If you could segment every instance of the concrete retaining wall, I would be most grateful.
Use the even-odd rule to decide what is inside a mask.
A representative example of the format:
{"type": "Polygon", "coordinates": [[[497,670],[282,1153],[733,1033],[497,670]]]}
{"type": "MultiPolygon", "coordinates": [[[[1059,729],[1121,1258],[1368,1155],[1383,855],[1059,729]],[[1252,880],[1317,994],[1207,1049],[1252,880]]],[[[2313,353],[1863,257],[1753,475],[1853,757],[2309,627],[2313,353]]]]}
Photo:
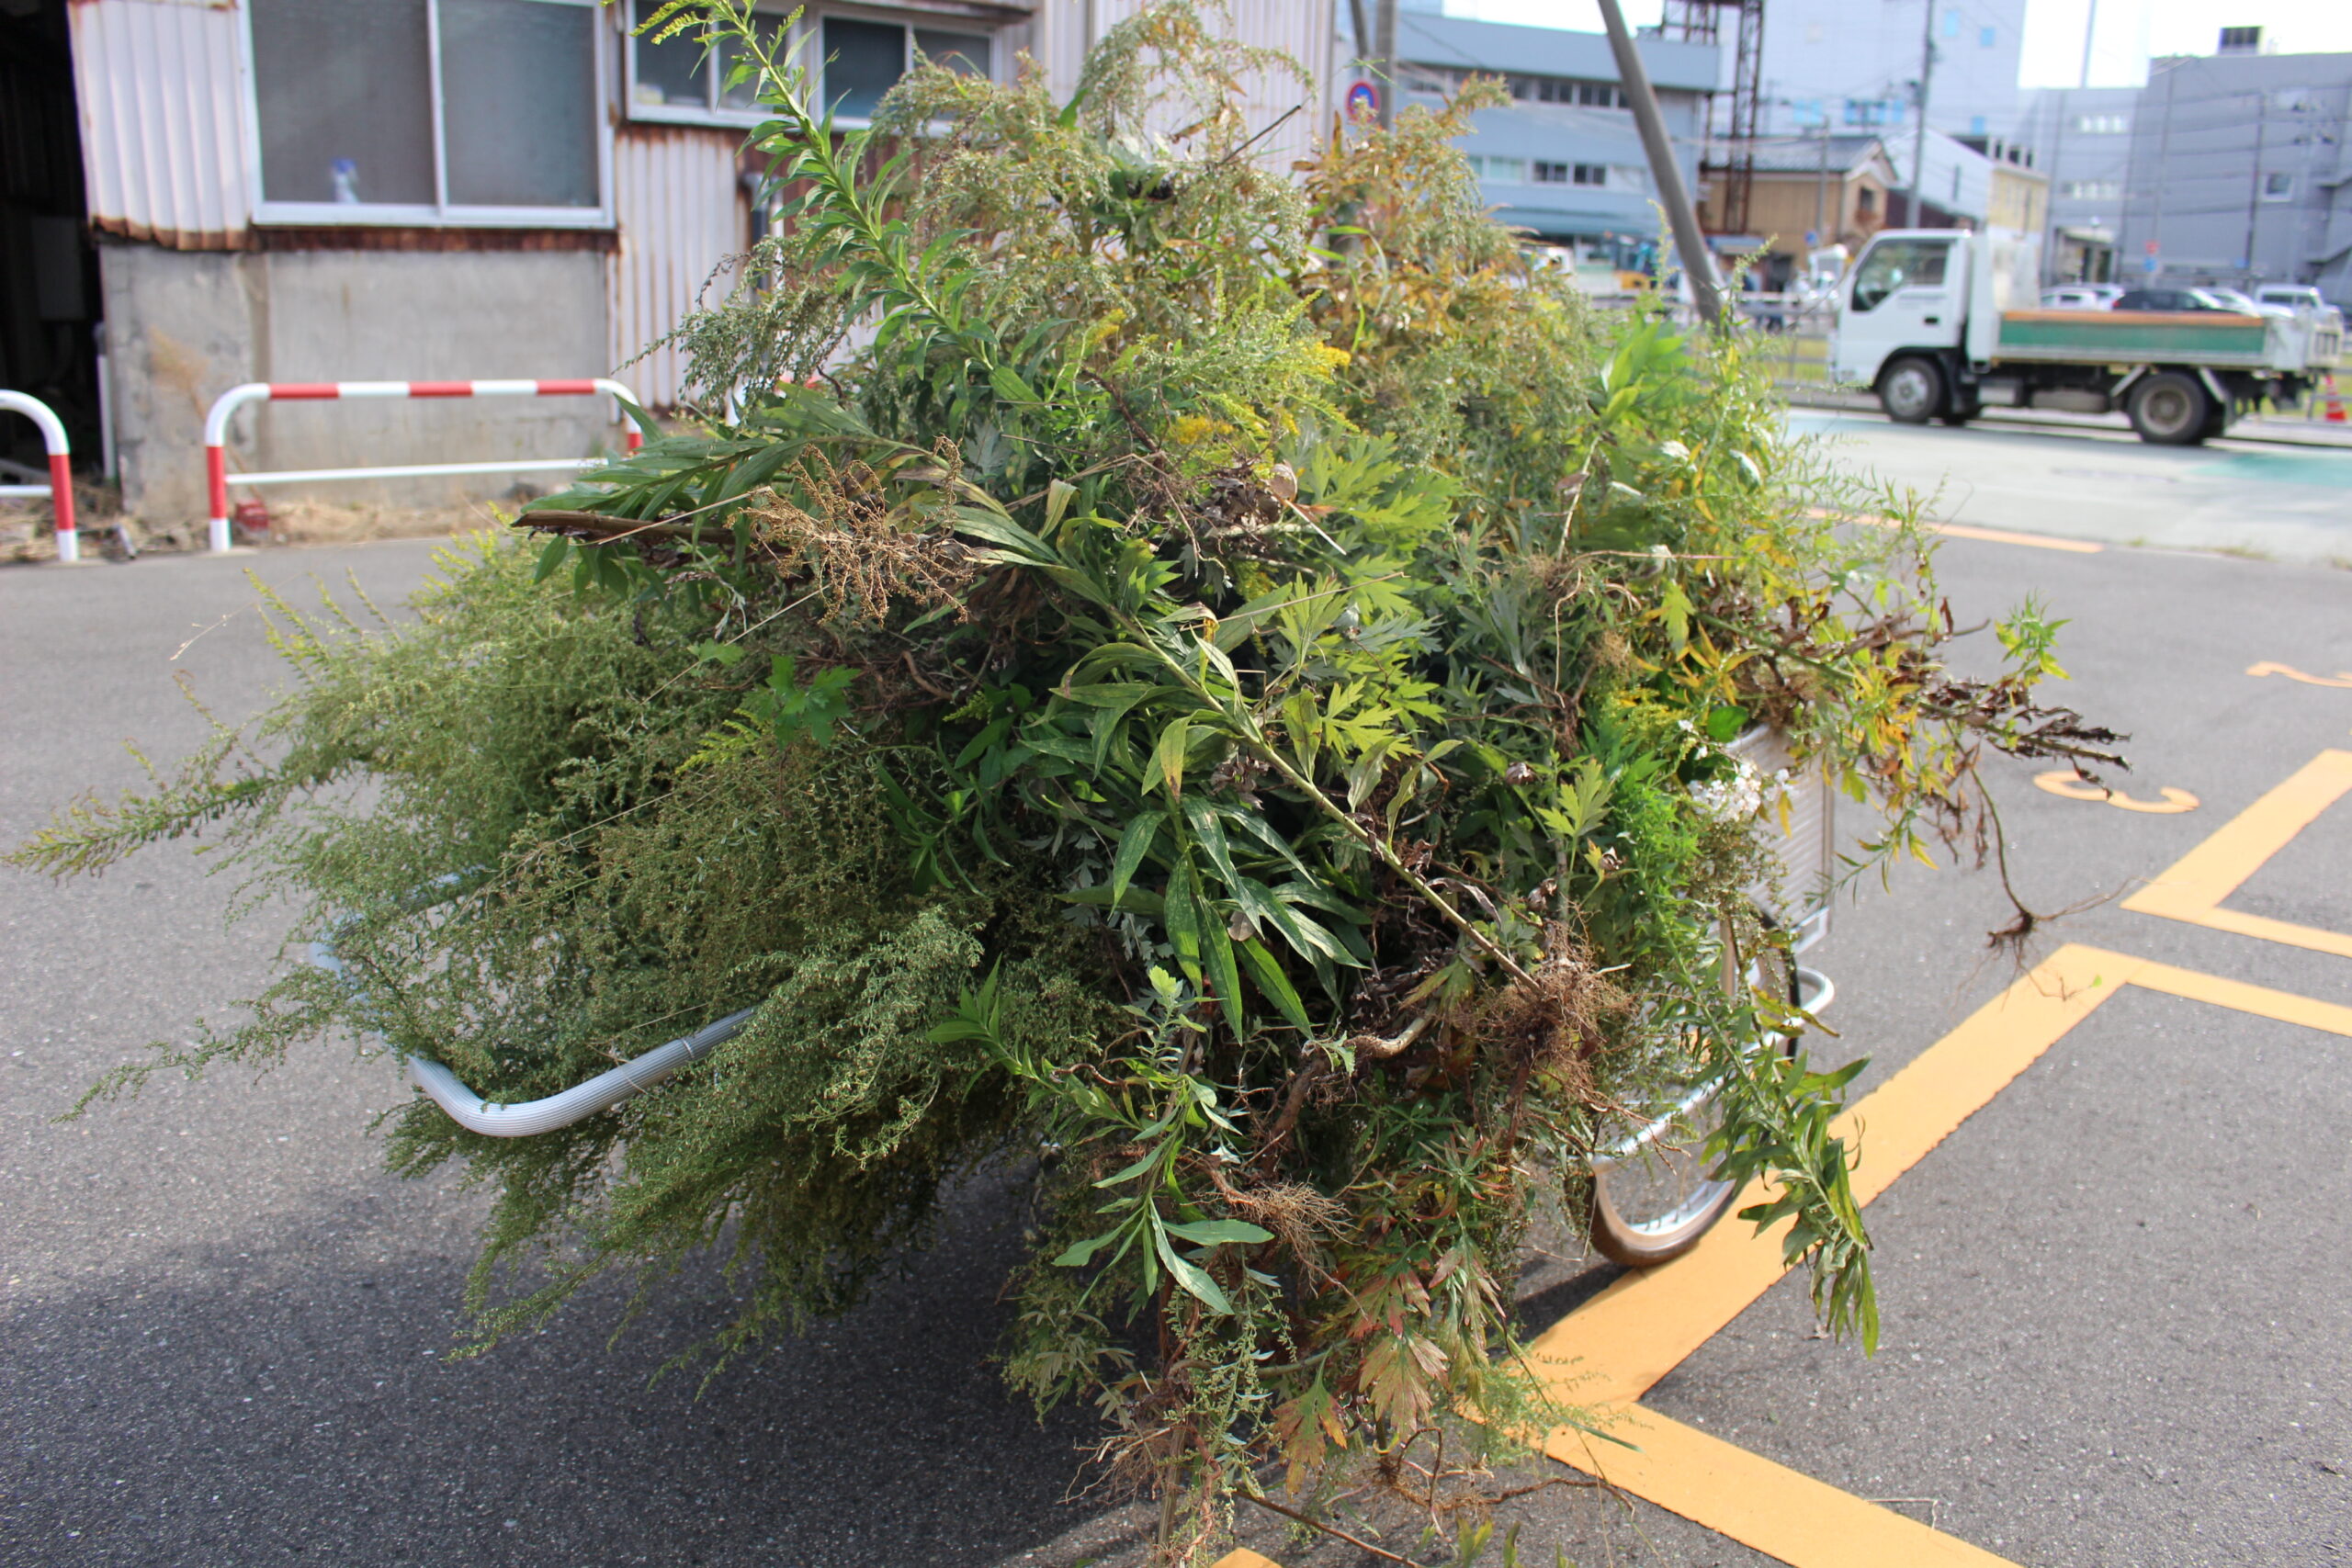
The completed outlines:
{"type": "MultiPolygon", "coordinates": [[[[609,373],[605,257],[591,252],[185,252],[120,243],[101,247],[107,331],[126,511],[154,527],[198,525],[206,513],[200,427],[211,400],[238,382],[587,377],[609,373]]],[[[242,412],[232,424],[231,469],[251,471],[582,456],[620,445],[608,400],[560,398],[258,405],[242,412]]],[[[268,487],[265,501],[298,498],[452,509],[510,492],[517,478],[492,476],[268,487]]],[[[560,474],[527,477],[540,490],[561,481],[560,474]]]]}

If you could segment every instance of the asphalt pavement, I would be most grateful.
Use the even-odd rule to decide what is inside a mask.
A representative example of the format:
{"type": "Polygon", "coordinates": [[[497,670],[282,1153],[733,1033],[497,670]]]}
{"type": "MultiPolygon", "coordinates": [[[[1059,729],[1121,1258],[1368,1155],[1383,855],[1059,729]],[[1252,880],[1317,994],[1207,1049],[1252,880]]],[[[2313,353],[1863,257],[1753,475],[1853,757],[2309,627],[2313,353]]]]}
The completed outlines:
{"type": "MultiPolygon", "coordinates": [[[[963,1193],[946,1238],[862,1311],[709,1386],[649,1375],[715,1321],[729,1284],[715,1269],[684,1280],[613,1344],[622,1291],[598,1290],[539,1334],[469,1362],[448,1359],[479,1195],[382,1175],[369,1117],[403,1093],[389,1065],[322,1050],[266,1075],[160,1081],[141,1100],[61,1127],[51,1120],[96,1074],[254,990],[276,957],[270,914],[223,929],[232,888],[173,845],[89,883],[0,876],[6,1084],[0,1104],[0,1563],[1127,1563],[1138,1561],[1136,1512],[1069,1492],[1092,1428],[1080,1412],[1041,1423],[1005,1396],[989,1362],[1019,1218],[1001,1182],[963,1193]]],[[[2351,1040],[2221,1007],[2134,990],[2100,1008],[1872,1205],[1886,1331],[1875,1359],[1815,1337],[1800,1281],[1776,1286],[1650,1393],[1649,1406],[2024,1565],[2352,1563],[2351,1040]]],[[[2140,813],[2042,793],[2025,766],[1997,767],[2020,893],[2044,910],[2123,891],[2162,870],[2324,749],[2352,750],[2352,690],[2245,671],[2266,661],[2324,678],[2352,670],[2352,572],[2123,546],[2070,553],[1962,536],[1943,546],[1944,578],[1963,625],[2039,591],[2062,615],[2076,705],[2132,735],[2131,793],[2189,792],[2195,810],[2140,813]]],[[[428,546],[400,544],[0,572],[0,833],[14,842],[75,792],[137,783],[125,737],[168,760],[203,734],[173,676],[225,715],[248,713],[279,678],[243,580],[358,581],[390,605],[428,569],[428,546]]],[[[1846,900],[1815,960],[1840,987],[1826,1054],[1868,1054],[1867,1090],[2018,978],[1983,937],[2007,916],[1988,874],[1908,866],[1846,900]]],[[[2068,916],[2040,943],[2081,942],[2339,1004],[2352,1004],[2352,959],[2132,912],[2110,903],[2068,916]]],[[[1706,1565],[1770,1560],[1642,1502],[1565,1486],[1512,1505],[1524,1561],[1706,1565]]],[[[2234,908],[2352,933],[2352,797],[2248,879],[2234,908]]],[[[1532,1325],[1558,1318],[1614,1277],[1590,1259],[1537,1254],[1521,1286],[1532,1325]]],[[[1978,474],[2009,462],[2002,433],[1927,431],[1978,474]]],[[[1252,1527],[1252,1543],[1290,1568],[1361,1561],[1252,1527]]],[[[2299,509],[2284,481],[2247,478],[2246,507],[2299,509]]],[[[1971,523],[2032,532],[2037,519],[1985,510],[1971,523]]],[[[2109,462],[2098,438],[2078,438],[2086,468],[2109,462]]]]}
{"type": "Polygon", "coordinates": [[[1842,467],[1921,498],[1924,515],[1943,522],[2123,545],[2220,552],[2301,564],[2352,567],[2352,446],[2227,437],[2190,448],[2143,444],[2120,420],[1986,417],[1968,428],[1899,425],[1872,412],[1797,409],[1788,415],[1792,432],[1816,437],[1842,467]]]}

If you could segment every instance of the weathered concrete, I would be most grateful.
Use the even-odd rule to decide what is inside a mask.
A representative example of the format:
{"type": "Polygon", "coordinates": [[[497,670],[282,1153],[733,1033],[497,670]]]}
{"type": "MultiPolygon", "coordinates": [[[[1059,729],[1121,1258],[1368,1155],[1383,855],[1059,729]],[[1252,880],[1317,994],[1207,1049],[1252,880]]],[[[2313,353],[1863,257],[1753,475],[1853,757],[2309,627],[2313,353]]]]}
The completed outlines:
{"type": "MultiPolygon", "coordinates": [[[[116,367],[116,419],[127,511],[155,525],[186,526],[205,515],[201,430],[205,410],[219,393],[238,382],[592,377],[609,371],[605,256],[591,253],[175,253],[144,245],[107,244],[102,252],[110,365],[116,367]]],[[[577,456],[619,444],[608,402],[582,398],[268,405],[244,410],[232,424],[232,468],[269,470],[577,456]]],[[[454,507],[509,491],[514,476],[491,476],[270,488],[264,498],[454,507]]]]}

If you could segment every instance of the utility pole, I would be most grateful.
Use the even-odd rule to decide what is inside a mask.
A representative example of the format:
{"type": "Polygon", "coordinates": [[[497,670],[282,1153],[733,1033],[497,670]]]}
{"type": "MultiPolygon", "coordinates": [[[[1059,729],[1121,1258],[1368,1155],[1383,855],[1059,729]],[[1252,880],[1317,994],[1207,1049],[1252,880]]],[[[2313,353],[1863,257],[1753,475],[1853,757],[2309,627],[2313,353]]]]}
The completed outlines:
{"type": "MultiPolygon", "coordinates": [[[[2152,215],[2149,240],[2154,248],[2149,254],[2156,258],[2157,269],[2162,265],[2161,231],[2165,191],[2168,177],[2169,141],[2176,74],[2178,62],[2172,62],[2167,64],[2157,154],[2154,173],[2152,215]]],[[[2135,118],[2132,127],[2132,155],[2127,178],[2132,178],[2139,173],[2136,154],[2139,144],[2139,128],[2135,118]]],[[[2162,273],[2153,269],[2146,274],[2151,281],[2162,273]]],[[[2126,207],[2128,212],[2129,197],[2127,191],[2126,207]]]]}
{"type": "MultiPolygon", "coordinates": [[[[1825,214],[1830,162],[1830,143],[1831,129],[1825,101],[1820,130],[1819,162],[1813,227],[1816,246],[1837,243],[1835,236],[1825,231],[1825,214]]],[[[1809,273],[1811,262],[1808,254],[1807,266],[1809,273]]]]}
{"type": "MultiPolygon", "coordinates": [[[[1681,265],[1701,316],[1712,330],[1724,328],[1722,299],[1699,221],[1675,158],[1652,87],[1617,0],[1598,0],[1618,70],[1621,86],[1629,101],[1681,265]]],[[[1393,7],[1396,0],[1383,0],[1384,6],[1393,7]]]]}
{"type": "Polygon", "coordinates": [[[1383,130],[1393,129],[1396,114],[1396,100],[1398,90],[1396,43],[1398,0],[1377,0],[1374,41],[1380,82],[1378,122],[1383,130]]]}
{"type": "Polygon", "coordinates": [[[1922,55],[1917,97],[1917,118],[1908,220],[1908,226],[1915,229],[1924,227],[1924,160],[1930,82],[1936,53],[1934,32],[1937,0],[1926,0],[1922,40],[1922,55]]]}
{"type": "Polygon", "coordinates": [[[2262,164],[2265,154],[2268,95],[2266,90],[2255,93],[2256,134],[2253,171],[2250,181],[2244,259],[2246,285],[2250,289],[2256,283],[2255,265],[2258,214],[2264,177],[2262,164]]]}

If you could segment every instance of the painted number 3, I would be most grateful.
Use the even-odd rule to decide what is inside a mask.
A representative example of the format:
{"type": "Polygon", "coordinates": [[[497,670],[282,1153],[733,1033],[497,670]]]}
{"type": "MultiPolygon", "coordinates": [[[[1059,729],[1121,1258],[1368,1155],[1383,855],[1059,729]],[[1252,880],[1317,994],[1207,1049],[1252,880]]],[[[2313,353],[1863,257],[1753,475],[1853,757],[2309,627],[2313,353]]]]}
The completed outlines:
{"type": "Polygon", "coordinates": [[[2201,805],[2198,797],[2187,791],[2165,785],[2159,790],[2160,800],[2143,801],[2083,778],[2071,769],[2059,769],[2036,775],[2033,783],[2043,791],[2068,799],[2106,804],[2120,809],[2145,814],[2180,814],[2197,809],[2201,805]]]}

